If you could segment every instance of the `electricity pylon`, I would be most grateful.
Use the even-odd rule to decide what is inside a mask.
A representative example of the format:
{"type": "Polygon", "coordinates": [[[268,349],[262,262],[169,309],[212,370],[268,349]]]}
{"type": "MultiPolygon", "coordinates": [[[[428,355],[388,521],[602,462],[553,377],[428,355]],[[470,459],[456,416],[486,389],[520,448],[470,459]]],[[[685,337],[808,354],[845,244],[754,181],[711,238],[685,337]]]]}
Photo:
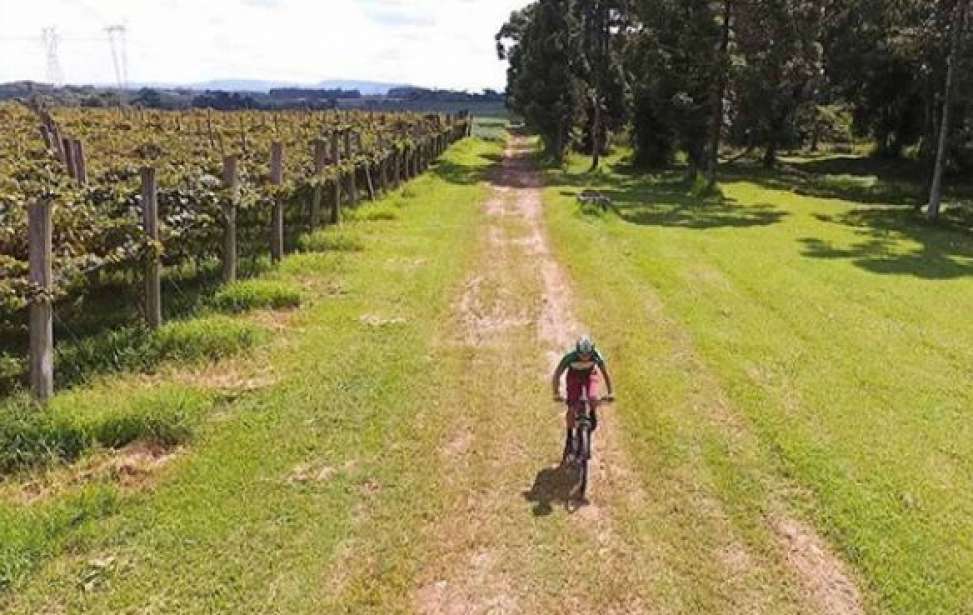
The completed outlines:
{"type": "Polygon", "coordinates": [[[42,29],[41,39],[46,53],[47,67],[47,77],[49,82],[53,85],[59,87],[63,85],[65,80],[64,73],[60,62],[59,53],[60,36],[58,34],[55,27],[47,27],[42,29]]]}
{"type": "Polygon", "coordinates": [[[116,79],[120,91],[128,89],[128,68],[126,35],[127,29],[125,25],[115,25],[105,28],[105,32],[107,33],[113,61],[116,79]]]}

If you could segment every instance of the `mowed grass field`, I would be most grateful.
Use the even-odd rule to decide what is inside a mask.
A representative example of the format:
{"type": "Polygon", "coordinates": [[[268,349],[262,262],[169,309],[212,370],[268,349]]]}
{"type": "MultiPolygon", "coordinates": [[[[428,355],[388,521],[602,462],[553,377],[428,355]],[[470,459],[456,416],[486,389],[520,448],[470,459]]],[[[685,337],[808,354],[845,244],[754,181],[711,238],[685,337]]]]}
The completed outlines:
{"type": "Polygon", "coordinates": [[[444,402],[436,385],[462,376],[462,364],[438,370],[433,361],[438,329],[466,269],[488,187],[480,179],[500,153],[500,145],[473,138],[453,147],[432,171],[377,202],[348,213],[349,223],[302,239],[302,250],[262,277],[219,292],[212,304],[225,313],[217,323],[191,320],[177,326],[175,339],[212,340],[211,331],[258,330],[243,350],[182,358],[177,351],[153,374],[108,376],[55,399],[48,422],[5,423],[4,443],[13,446],[17,430],[78,434],[92,450],[79,446],[82,457],[71,466],[56,464],[0,480],[0,610],[7,612],[237,612],[330,610],[351,602],[379,599],[365,588],[341,586],[344,570],[369,563],[363,578],[382,578],[388,586],[408,585],[415,571],[412,538],[441,505],[429,492],[427,473],[451,417],[435,410],[444,402]],[[161,443],[176,446],[163,454],[149,446],[120,460],[104,447],[141,436],[157,441],[153,426],[170,436],[161,443]],[[351,550],[357,538],[378,526],[391,528],[375,554],[351,550]]]}
{"type": "Polygon", "coordinates": [[[620,420],[640,473],[660,487],[690,484],[722,501],[730,517],[757,550],[779,542],[779,516],[793,515],[817,528],[852,567],[868,608],[886,613],[973,613],[973,317],[973,225],[959,216],[932,227],[912,213],[896,176],[873,175],[868,162],[851,159],[791,160],[794,170],[783,174],[736,166],[724,177],[722,198],[695,198],[677,171],[647,176],[630,174],[617,155],[600,173],[587,174],[588,159],[574,158],[565,170],[549,170],[545,212],[556,251],[573,279],[584,319],[590,323],[612,366],[622,400],[620,420]],[[578,204],[576,194],[590,186],[613,199],[615,212],[578,204]]]}

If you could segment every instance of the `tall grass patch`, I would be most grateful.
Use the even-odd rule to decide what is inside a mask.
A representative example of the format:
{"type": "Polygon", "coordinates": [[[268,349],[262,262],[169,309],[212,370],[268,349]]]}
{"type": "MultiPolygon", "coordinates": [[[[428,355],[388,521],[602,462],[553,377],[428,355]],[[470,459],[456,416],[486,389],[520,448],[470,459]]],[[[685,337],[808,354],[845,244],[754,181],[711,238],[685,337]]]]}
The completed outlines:
{"type": "Polygon", "coordinates": [[[222,312],[238,313],[256,309],[285,309],[299,307],[302,299],[300,291],[295,286],[275,280],[254,279],[245,281],[236,282],[220,289],[213,298],[213,306],[222,312]]]}
{"type": "Polygon", "coordinates": [[[265,337],[265,332],[253,324],[219,315],[186,321],[171,323],[161,328],[153,337],[150,350],[158,360],[196,361],[205,360],[216,360],[227,357],[252,347],[265,337]]]}
{"type": "Polygon", "coordinates": [[[74,460],[93,447],[119,448],[136,441],[145,440],[169,446],[182,443],[191,439],[199,419],[213,403],[211,396],[197,390],[175,385],[167,385],[155,388],[134,390],[123,396],[104,387],[82,393],[70,393],[56,397],[48,408],[40,409],[23,396],[8,399],[0,409],[0,473],[7,473],[48,464],[74,460]]]}
{"type": "Polygon", "coordinates": [[[355,231],[342,226],[326,228],[300,238],[299,243],[300,250],[306,252],[358,252],[363,251],[365,247],[364,242],[359,233],[355,231]]]}

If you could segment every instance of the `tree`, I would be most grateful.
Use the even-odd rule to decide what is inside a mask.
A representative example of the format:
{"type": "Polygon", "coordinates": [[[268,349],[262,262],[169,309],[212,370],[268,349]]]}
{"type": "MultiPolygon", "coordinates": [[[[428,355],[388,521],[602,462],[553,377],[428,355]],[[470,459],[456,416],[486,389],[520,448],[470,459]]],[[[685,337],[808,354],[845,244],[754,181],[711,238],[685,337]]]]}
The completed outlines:
{"type": "Polygon", "coordinates": [[[706,170],[708,189],[712,189],[716,185],[720,143],[724,118],[724,104],[730,67],[729,49],[733,6],[733,0],[723,0],[722,32],[716,60],[718,73],[712,101],[713,111],[710,128],[711,132],[709,158],[706,170]]]}
{"type": "Polygon", "coordinates": [[[947,154],[947,143],[949,139],[950,123],[950,108],[953,102],[954,78],[956,71],[956,66],[960,60],[961,44],[965,30],[970,0],[957,0],[953,11],[954,15],[951,28],[951,46],[947,61],[947,68],[943,99],[943,106],[937,153],[930,194],[928,209],[928,217],[932,220],[938,219],[940,212],[942,196],[942,180],[945,168],[945,161],[947,154]]]}
{"type": "Polygon", "coordinates": [[[718,68],[714,61],[714,54],[702,51],[717,48],[722,31],[718,17],[720,7],[707,0],[639,0],[633,5],[634,17],[638,24],[631,36],[627,60],[633,80],[633,140],[637,163],[656,165],[668,162],[678,147],[687,153],[687,177],[693,180],[706,165],[712,115],[713,84],[718,75],[718,68]]]}
{"type": "Polygon", "coordinates": [[[747,133],[752,143],[764,146],[764,165],[770,167],[775,165],[780,147],[798,143],[801,136],[796,122],[803,106],[813,103],[822,72],[822,54],[819,35],[822,18],[821,3],[809,0],[739,0],[735,21],[736,44],[738,57],[735,83],[737,106],[734,119],[738,130],[747,133]]]}
{"type": "Polygon", "coordinates": [[[583,73],[579,76],[588,87],[587,95],[589,120],[586,138],[586,148],[592,155],[592,170],[599,168],[600,158],[607,145],[607,132],[622,125],[626,119],[625,80],[615,47],[613,30],[623,31],[621,15],[622,3],[617,0],[579,0],[576,6],[582,31],[583,73]]]}
{"type": "Polygon", "coordinates": [[[559,161],[570,146],[579,146],[593,155],[593,168],[597,168],[608,131],[623,124],[626,115],[625,82],[613,40],[612,29],[618,27],[621,0],[540,0],[514,13],[496,36],[499,58],[508,60],[508,106],[524,116],[529,126],[539,132],[548,154],[559,161]]]}

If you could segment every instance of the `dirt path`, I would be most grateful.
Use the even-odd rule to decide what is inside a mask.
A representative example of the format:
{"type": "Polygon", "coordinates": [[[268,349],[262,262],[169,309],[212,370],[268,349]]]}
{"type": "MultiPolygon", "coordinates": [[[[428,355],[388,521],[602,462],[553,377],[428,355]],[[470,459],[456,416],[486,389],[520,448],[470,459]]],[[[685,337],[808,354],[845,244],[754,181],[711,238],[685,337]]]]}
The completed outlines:
{"type": "Polygon", "coordinates": [[[782,567],[798,570],[790,584],[800,586],[801,555],[754,553],[736,533],[719,504],[703,492],[693,490],[674,502],[658,487],[648,490],[633,470],[611,409],[606,411],[596,436],[589,505],[577,507],[572,498],[576,472],[557,466],[563,434],[562,410],[546,399],[550,369],[585,327],[575,316],[572,292],[565,273],[552,253],[545,235],[540,174],[532,165],[526,139],[514,138],[492,175],[493,194],[487,204],[476,264],[455,307],[454,323],[444,324],[449,351],[467,361],[467,376],[454,393],[454,423],[441,449],[443,474],[435,478],[450,501],[443,516],[428,523],[423,539],[434,547],[420,567],[410,610],[428,614],[517,613],[581,611],[604,613],[691,612],[822,612],[854,612],[806,597],[816,589],[785,589],[771,586],[782,567]]]}
{"type": "Polygon", "coordinates": [[[415,595],[415,610],[425,613],[534,612],[580,608],[633,613],[649,611],[653,571],[658,569],[652,549],[626,543],[619,533],[608,503],[642,498],[636,483],[628,478],[627,465],[609,425],[599,430],[590,505],[577,509],[569,504],[576,479],[575,472],[556,466],[562,427],[560,407],[536,398],[548,390],[549,369],[584,328],[573,316],[570,291],[563,272],[550,252],[543,228],[540,177],[531,165],[525,140],[513,140],[491,178],[495,191],[486,206],[486,230],[478,248],[480,261],[457,303],[452,343],[469,354],[469,380],[457,405],[466,405],[442,449],[449,470],[443,479],[456,499],[448,516],[429,526],[429,538],[439,542],[438,554],[421,570],[421,586],[415,595]],[[508,411],[489,411],[498,391],[516,396],[521,391],[532,400],[512,404],[508,411]],[[571,575],[572,561],[589,560],[593,575],[571,575]]]}

